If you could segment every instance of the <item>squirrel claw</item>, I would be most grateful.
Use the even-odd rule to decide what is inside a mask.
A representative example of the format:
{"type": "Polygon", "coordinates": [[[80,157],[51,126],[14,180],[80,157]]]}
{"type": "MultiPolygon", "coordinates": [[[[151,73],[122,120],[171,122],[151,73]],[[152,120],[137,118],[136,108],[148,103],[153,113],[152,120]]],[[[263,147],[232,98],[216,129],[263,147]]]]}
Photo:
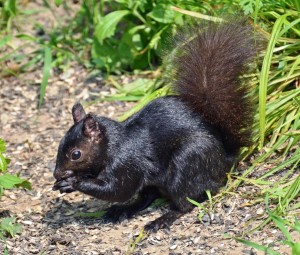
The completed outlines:
{"type": "Polygon", "coordinates": [[[74,191],[75,191],[73,187],[72,186],[72,182],[71,184],[70,180],[66,179],[64,180],[56,181],[52,189],[54,191],[59,190],[61,194],[62,193],[70,193],[74,191]]]}
{"type": "Polygon", "coordinates": [[[144,228],[144,231],[148,233],[156,233],[158,230],[163,229],[167,232],[169,233],[170,231],[170,227],[166,222],[162,222],[157,220],[154,220],[154,221],[147,223],[144,228]]]}

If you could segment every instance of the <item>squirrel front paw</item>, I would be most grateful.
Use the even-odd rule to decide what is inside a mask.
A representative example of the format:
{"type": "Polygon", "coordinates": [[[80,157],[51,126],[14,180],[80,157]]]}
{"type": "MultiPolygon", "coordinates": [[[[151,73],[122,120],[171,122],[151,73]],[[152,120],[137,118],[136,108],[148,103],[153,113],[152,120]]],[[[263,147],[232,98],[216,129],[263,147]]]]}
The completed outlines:
{"type": "Polygon", "coordinates": [[[76,190],[75,188],[78,183],[80,178],[77,176],[73,176],[66,179],[58,181],[56,181],[52,189],[53,190],[59,190],[61,194],[62,193],[70,193],[76,190]]]}

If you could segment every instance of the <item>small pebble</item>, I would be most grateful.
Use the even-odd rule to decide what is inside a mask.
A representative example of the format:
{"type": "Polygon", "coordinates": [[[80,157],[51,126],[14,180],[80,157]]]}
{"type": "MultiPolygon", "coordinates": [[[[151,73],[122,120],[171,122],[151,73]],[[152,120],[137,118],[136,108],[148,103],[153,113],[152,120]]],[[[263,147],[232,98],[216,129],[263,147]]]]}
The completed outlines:
{"type": "Polygon", "coordinates": [[[259,208],[256,212],[257,215],[263,215],[264,213],[264,209],[263,208],[259,208]]]}
{"type": "Polygon", "coordinates": [[[170,246],[170,250],[175,250],[176,249],[178,245],[177,244],[173,244],[175,245],[170,246]]]}

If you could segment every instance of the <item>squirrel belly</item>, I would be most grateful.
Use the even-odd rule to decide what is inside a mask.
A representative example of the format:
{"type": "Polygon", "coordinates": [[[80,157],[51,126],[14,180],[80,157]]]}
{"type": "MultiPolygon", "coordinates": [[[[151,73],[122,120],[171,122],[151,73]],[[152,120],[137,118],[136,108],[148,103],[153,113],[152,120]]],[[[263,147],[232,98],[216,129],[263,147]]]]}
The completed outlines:
{"type": "Polygon", "coordinates": [[[252,28],[243,21],[237,21],[233,23],[211,24],[193,30],[193,36],[188,35],[184,37],[173,59],[172,83],[178,95],[162,97],[154,100],[124,122],[119,122],[92,114],[86,114],[81,104],[75,104],[72,110],[74,124],[61,141],[59,145],[54,176],[56,180],[53,189],[64,193],[79,191],[97,198],[113,202],[124,202],[139,194],[134,204],[113,206],[106,212],[106,218],[116,222],[124,217],[128,218],[147,207],[158,197],[165,196],[171,200],[171,211],[146,225],[146,229],[154,231],[171,225],[173,221],[193,208],[186,197],[202,202],[205,197],[205,190],[216,192],[224,183],[226,175],[237,160],[241,147],[249,145],[251,138],[251,126],[253,115],[247,85],[241,81],[240,76],[246,72],[248,64],[256,53],[252,28]]]}

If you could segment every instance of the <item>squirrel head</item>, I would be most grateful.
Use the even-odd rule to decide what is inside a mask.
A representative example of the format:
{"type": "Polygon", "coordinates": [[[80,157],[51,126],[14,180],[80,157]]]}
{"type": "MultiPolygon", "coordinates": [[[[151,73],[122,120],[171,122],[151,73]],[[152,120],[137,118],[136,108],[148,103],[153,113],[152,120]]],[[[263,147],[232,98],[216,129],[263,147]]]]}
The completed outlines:
{"type": "Polygon", "coordinates": [[[62,139],[59,145],[54,176],[58,181],[74,176],[79,175],[83,176],[96,177],[102,169],[105,162],[106,154],[106,147],[105,130],[98,121],[96,116],[90,113],[86,114],[81,104],[77,103],[72,107],[72,113],[74,124],[68,131],[62,139]]]}

